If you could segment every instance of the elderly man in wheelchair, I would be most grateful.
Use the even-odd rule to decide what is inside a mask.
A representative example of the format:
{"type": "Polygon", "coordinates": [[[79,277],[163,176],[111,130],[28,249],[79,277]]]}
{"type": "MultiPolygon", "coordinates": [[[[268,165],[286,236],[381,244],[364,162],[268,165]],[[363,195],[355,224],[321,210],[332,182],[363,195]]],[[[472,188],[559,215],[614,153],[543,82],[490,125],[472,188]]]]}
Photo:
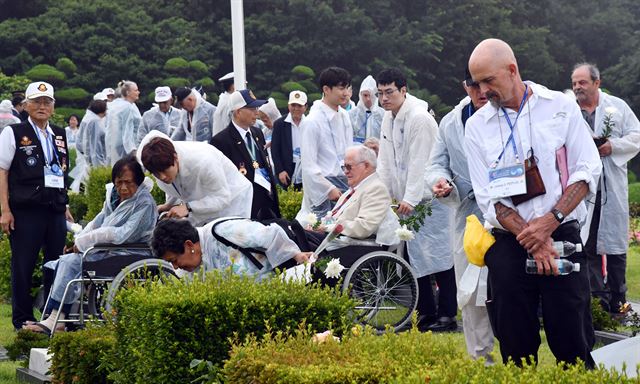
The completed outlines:
{"type": "MultiPolygon", "coordinates": [[[[134,156],[130,155],[122,158],[115,163],[112,170],[112,183],[106,186],[106,200],[102,210],[75,238],[73,252],[61,256],[58,260],[48,263],[44,267],[55,269],[55,276],[50,295],[43,313],[50,315],[41,322],[25,324],[23,328],[36,332],[50,334],[56,325],[56,319],[64,319],[72,303],[78,299],[78,291],[63,298],[67,284],[72,280],[81,276],[82,253],[98,243],[107,243],[118,244],[147,242],[156,223],[157,215],[156,204],[150,192],[153,185],[152,180],[145,178],[142,168],[134,156]]],[[[92,259],[96,260],[104,257],[106,253],[97,253],[92,255],[92,259]]]]}

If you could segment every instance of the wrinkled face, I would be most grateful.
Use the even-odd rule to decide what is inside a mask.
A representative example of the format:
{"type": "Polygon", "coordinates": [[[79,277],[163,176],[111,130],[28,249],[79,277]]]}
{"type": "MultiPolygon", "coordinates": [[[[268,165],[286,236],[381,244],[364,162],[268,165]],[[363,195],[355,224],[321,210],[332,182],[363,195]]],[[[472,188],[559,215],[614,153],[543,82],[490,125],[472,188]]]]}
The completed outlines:
{"type": "Polygon", "coordinates": [[[73,128],[75,128],[77,127],[79,123],[77,118],[75,116],[71,116],[69,119],[69,126],[73,128]]]}
{"type": "Polygon", "coordinates": [[[338,85],[333,87],[323,86],[323,98],[329,105],[334,106],[345,105],[348,103],[350,95],[349,87],[342,85],[338,85]]]}
{"type": "Polygon", "coordinates": [[[259,110],[258,111],[258,116],[263,123],[264,123],[267,128],[272,129],[273,127],[273,123],[267,114],[259,110]]]}
{"type": "Polygon", "coordinates": [[[193,112],[196,106],[196,96],[192,93],[184,99],[181,101],[182,108],[189,112],[193,112]]]}
{"type": "Polygon", "coordinates": [[[288,105],[288,109],[291,114],[293,119],[295,120],[299,120],[306,111],[306,105],[302,105],[294,103],[288,105]]]}
{"type": "Polygon", "coordinates": [[[53,113],[54,109],[54,100],[45,96],[27,100],[25,104],[25,108],[32,119],[36,121],[45,121],[49,119],[53,113]]]}
{"type": "Polygon", "coordinates": [[[184,252],[179,254],[174,252],[168,251],[162,256],[164,260],[171,263],[175,269],[179,268],[191,272],[201,265],[202,261],[202,256],[201,249],[189,240],[187,240],[184,245],[184,252]]]}
{"type": "Polygon", "coordinates": [[[371,92],[369,90],[365,90],[360,92],[360,98],[367,109],[371,109],[373,104],[373,100],[371,92]]]}
{"type": "Polygon", "coordinates": [[[136,102],[139,98],[140,92],[137,85],[133,84],[128,91],[126,98],[131,102],[136,102]]]}
{"type": "Polygon", "coordinates": [[[139,186],[136,184],[134,175],[132,171],[127,167],[125,167],[119,176],[116,176],[114,184],[117,192],[120,197],[121,201],[126,200],[134,196],[139,186]]]}
{"type": "Polygon", "coordinates": [[[176,179],[179,168],[177,157],[174,157],[174,164],[168,168],[163,171],[158,172],[154,173],[154,177],[160,180],[166,184],[170,184],[176,179]]]}
{"type": "Polygon", "coordinates": [[[170,99],[169,100],[162,102],[157,103],[158,105],[159,110],[163,112],[164,113],[168,112],[170,109],[173,101],[174,100],[170,99]]]}
{"type": "Polygon", "coordinates": [[[405,100],[406,96],[406,87],[398,88],[394,83],[389,84],[378,84],[378,97],[380,101],[382,107],[386,110],[391,111],[395,114],[398,112],[405,100]]]}
{"type": "Polygon", "coordinates": [[[344,172],[347,178],[348,183],[349,187],[354,187],[357,185],[369,175],[368,171],[370,167],[368,163],[359,160],[356,151],[348,151],[345,156],[344,161],[344,172]]]}
{"type": "Polygon", "coordinates": [[[518,101],[514,101],[516,94],[516,66],[500,66],[492,62],[481,62],[469,67],[474,81],[478,84],[480,92],[484,94],[490,103],[497,108],[507,105],[508,106],[519,105],[518,101]]]}
{"type": "Polygon", "coordinates": [[[589,70],[585,65],[576,69],[573,73],[571,78],[572,80],[572,89],[579,103],[595,101],[600,84],[600,80],[592,80],[590,75],[589,70]]]}
{"type": "Polygon", "coordinates": [[[469,86],[463,81],[463,86],[469,97],[471,98],[473,105],[476,110],[484,106],[488,101],[485,93],[481,91],[479,84],[474,82],[473,84],[469,86]]]}
{"type": "Polygon", "coordinates": [[[258,108],[253,108],[244,107],[240,108],[233,112],[234,120],[240,127],[247,128],[255,125],[258,114],[258,108]]]}

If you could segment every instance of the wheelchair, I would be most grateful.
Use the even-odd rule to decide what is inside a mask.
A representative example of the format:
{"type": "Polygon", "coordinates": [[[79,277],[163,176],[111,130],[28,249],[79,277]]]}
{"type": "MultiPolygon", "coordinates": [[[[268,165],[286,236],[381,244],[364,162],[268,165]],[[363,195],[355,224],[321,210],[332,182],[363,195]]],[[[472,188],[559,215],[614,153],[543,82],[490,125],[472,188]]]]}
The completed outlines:
{"type": "MultiPolygon", "coordinates": [[[[338,258],[343,266],[341,290],[357,302],[356,309],[356,316],[361,323],[372,327],[379,332],[385,331],[388,327],[396,332],[406,329],[416,308],[419,294],[417,280],[412,268],[404,258],[404,242],[393,248],[384,247],[379,245],[372,240],[359,240],[346,237],[338,237],[321,253],[320,258],[338,258]]],[[[325,278],[316,273],[313,278],[323,280],[331,285],[325,278]]]]}
{"type": "MultiPolygon", "coordinates": [[[[164,260],[154,258],[148,244],[144,243],[134,244],[97,244],[84,252],[81,257],[81,277],[68,281],[55,322],[56,326],[60,323],[81,327],[88,321],[101,320],[102,316],[102,310],[111,311],[114,298],[118,291],[132,278],[138,281],[164,276],[177,276],[172,265],[164,260]],[[71,309],[65,319],[59,318],[65,301],[70,295],[74,295],[77,287],[80,291],[79,300],[72,304],[71,309]],[[95,254],[102,254],[99,259],[92,260],[95,254]]],[[[50,294],[46,301],[44,308],[47,308],[50,298],[50,294]]],[[[55,332],[55,325],[51,331],[51,338],[55,332]]],[[[43,310],[42,321],[47,314],[43,310]]]]}

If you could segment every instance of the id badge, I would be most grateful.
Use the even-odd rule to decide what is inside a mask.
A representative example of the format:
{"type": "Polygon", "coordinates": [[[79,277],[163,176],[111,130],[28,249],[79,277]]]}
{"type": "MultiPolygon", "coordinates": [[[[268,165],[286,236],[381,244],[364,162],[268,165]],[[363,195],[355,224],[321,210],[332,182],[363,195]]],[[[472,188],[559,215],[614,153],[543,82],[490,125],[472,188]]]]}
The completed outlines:
{"type": "Polygon", "coordinates": [[[44,167],[44,181],[45,187],[52,188],[64,188],[64,177],[62,172],[58,166],[57,172],[48,167],[44,167]]]}
{"type": "Polygon", "coordinates": [[[365,138],[361,137],[355,137],[353,138],[354,144],[354,145],[363,144],[365,142],[365,138]]]}
{"type": "Polygon", "coordinates": [[[525,169],[524,164],[516,164],[516,165],[489,170],[489,181],[488,191],[491,198],[501,198],[524,194],[527,192],[526,186],[525,169]]]}
{"type": "Polygon", "coordinates": [[[263,168],[258,168],[254,173],[254,183],[255,183],[266,189],[270,194],[271,191],[271,185],[267,178],[266,170],[263,168]]]}

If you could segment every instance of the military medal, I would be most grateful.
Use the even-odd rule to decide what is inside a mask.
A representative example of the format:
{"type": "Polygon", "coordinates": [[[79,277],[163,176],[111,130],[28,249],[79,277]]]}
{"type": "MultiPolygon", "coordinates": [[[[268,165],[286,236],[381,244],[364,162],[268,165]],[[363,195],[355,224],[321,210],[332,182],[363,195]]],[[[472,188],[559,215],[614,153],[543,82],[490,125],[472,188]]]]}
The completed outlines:
{"type": "Polygon", "coordinates": [[[257,161],[255,160],[253,160],[252,165],[254,169],[258,169],[259,167],[259,165],[257,161]]]}
{"type": "Polygon", "coordinates": [[[239,166],[239,171],[242,175],[246,175],[247,174],[247,170],[244,165],[244,163],[240,163],[239,166]]]}

